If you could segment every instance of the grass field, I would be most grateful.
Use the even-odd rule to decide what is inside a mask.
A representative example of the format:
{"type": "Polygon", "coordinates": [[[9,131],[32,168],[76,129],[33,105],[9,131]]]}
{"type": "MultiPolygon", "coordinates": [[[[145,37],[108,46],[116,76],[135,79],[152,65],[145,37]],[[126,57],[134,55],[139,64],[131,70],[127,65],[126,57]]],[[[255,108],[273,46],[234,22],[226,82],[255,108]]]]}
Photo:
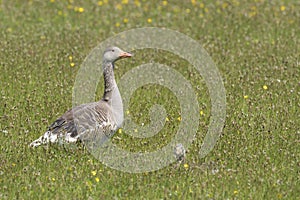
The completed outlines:
{"type": "MultiPolygon", "coordinates": [[[[237,0],[197,1],[147,1],[141,0],[97,1],[68,1],[48,0],[42,1],[0,0],[0,70],[1,90],[0,113],[0,138],[1,142],[0,165],[0,199],[300,199],[300,193],[300,59],[300,5],[298,1],[237,0]],[[223,79],[226,91],[227,113],[224,129],[214,149],[203,159],[198,158],[198,153],[209,124],[210,108],[209,94],[202,78],[190,67],[184,67],[186,62],[171,54],[150,49],[136,52],[133,59],[120,61],[116,73],[117,82],[125,72],[138,65],[153,60],[172,66],[190,81],[197,94],[201,113],[197,137],[190,147],[185,162],[178,167],[174,164],[157,171],[137,174],[126,173],[109,168],[97,160],[83,148],[73,149],[65,149],[59,145],[30,149],[27,145],[46,130],[48,125],[72,106],[72,89],[77,72],[84,59],[94,47],[107,38],[117,33],[134,28],[151,26],[168,28],[179,31],[198,41],[208,52],[217,66],[223,79]]],[[[170,91],[155,85],[149,85],[137,90],[131,100],[129,112],[138,123],[149,123],[148,111],[153,103],[161,103],[168,113],[169,121],[164,129],[154,137],[149,139],[136,139],[118,131],[112,140],[119,145],[134,151],[151,151],[166,145],[175,133],[179,123],[180,109],[175,97],[170,91]],[[157,95],[162,98],[152,100],[157,95]]],[[[98,94],[99,98],[103,88],[100,83],[98,94]]]]}

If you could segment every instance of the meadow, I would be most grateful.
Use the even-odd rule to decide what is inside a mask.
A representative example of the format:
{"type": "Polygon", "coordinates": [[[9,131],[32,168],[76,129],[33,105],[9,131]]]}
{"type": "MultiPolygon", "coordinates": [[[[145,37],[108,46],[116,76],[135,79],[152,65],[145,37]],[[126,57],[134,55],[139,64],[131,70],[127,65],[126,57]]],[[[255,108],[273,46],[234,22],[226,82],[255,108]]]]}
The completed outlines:
{"type": "MultiPolygon", "coordinates": [[[[0,199],[300,199],[300,193],[300,59],[300,2],[290,0],[251,0],[156,1],[136,0],[92,0],[86,1],[68,0],[64,1],[54,0],[39,1],[35,0],[17,1],[0,0],[0,70],[1,90],[0,113],[0,199]],[[164,27],[181,32],[198,41],[213,59],[223,80],[226,91],[226,119],[223,131],[214,148],[205,158],[199,158],[199,151],[204,137],[209,125],[211,106],[209,95],[203,78],[185,61],[170,53],[149,49],[134,52],[134,59],[119,61],[115,72],[117,82],[127,71],[136,66],[153,60],[171,66],[189,80],[197,94],[199,106],[199,126],[196,138],[190,146],[184,163],[179,165],[175,163],[156,171],[141,173],[128,173],[112,169],[96,159],[80,144],[74,149],[65,148],[59,145],[51,145],[34,149],[27,147],[31,142],[42,134],[53,121],[72,106],[72,94],[75,78],[82,62],[92,49],[105,39],[123,31],[144,27],[164,27]]],[[[112,139],[114,143],[132,151],[151,151],[166,145],[174,135],[180,123],[180,108],[175,96],[168,89],[155,85],[147,85],[135,91],[131,100],[129,109],[125,114],[130,114],[137,123],[149,123],[149,108],[156,103],[162,104],[167,111],[168,121],[163,129],[152,138],[138,139],[127,135],[126,130],[117,132],[112,139]]],[[[104,88],[100,83],[96,94],[98,100],[104,88]]]]}

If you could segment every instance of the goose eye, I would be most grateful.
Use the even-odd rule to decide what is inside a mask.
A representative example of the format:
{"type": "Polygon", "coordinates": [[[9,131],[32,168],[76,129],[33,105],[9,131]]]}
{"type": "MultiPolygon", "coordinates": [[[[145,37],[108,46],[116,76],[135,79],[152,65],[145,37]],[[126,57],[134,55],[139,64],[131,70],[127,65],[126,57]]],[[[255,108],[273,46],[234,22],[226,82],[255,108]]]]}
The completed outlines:
{"type": "Polygon", "coordinates": [[[114,52],[116,50],[113,49],[110,51],[114,52]]]}

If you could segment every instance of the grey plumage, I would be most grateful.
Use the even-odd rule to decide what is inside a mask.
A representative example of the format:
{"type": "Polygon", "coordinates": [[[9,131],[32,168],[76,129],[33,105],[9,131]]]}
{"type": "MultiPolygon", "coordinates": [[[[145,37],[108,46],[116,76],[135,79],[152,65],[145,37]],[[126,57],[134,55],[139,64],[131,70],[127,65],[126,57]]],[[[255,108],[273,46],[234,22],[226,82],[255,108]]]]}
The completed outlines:
{"type": "Polygon", "coordinates": [[[122,125],[123,119],[123,111],[122,100],[117,85],[115,81],[113,69],[114,69],[114,62],[122,58],[131,57],[130,53],[125,52],[117,47],[109,47],[104,51],[103,58],[104,91],[103,98],[99,101],[77,106],[69,110],[56,120],[41,137],[31,143],[30,146],[34,147],[51,142],[52,143],[60,141],[67,142],[75,142],[79,139],[93,139],[88,133],[97,134],[106,138],[111,137],[118,128],[122,125]]]}

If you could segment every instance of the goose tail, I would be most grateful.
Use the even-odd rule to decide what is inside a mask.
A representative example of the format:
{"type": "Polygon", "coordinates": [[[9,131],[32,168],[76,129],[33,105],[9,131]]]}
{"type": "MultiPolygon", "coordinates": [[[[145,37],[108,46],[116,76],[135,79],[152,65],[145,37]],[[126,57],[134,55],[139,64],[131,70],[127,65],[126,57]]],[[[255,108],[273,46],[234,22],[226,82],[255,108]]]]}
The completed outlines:
{"type": "Polygon", "coordinates": [[[35,140],[31,143],[30,144],[29,146],[32,147],[37,147],[43,144],[45,144],[51,142],[55,142],[57,140],[57,136],[55,133],[55,135],[53,134],[49,131],[46,132],[46,133],[37,139],[35,140]]]}

